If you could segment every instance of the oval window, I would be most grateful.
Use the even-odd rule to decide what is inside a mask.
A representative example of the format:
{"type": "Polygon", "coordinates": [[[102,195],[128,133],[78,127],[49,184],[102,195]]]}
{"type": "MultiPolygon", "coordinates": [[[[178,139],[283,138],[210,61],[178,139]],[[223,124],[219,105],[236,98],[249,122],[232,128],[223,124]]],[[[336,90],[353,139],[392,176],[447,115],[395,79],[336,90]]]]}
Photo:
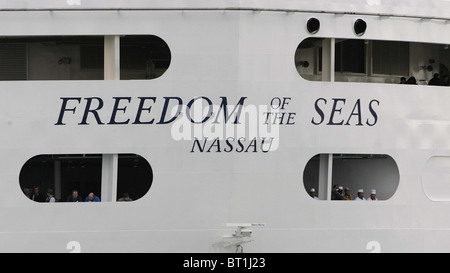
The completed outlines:
{"type": "MultiPolygon", "coordinates": [[[[450,51],[447,44],[442,44],[408,41],[380,40],[337,38],[309,37],[300,42],[294,54],[294,64],[298,74],[305,80],[316,81],[351,82],[382,84],[405,84],[410,85],[449,86],[450,51]],[[411,71],[410,67],[418,67],[411,71]]],[[[364,21],[358,21],[358,31],[364,31],[364,21]]]]}
{"type": "MultiPolygon", "coordinates": [[[[0,81],[53,80],[103,80],[105,76],[105,51],[107,47],[105,43],[105,36],[97,35],[86,35],[82,36],[0,36],[0,71],[8,71],[8,73],[0,73],[0,81]]],[[[120,80],[143,79],[154,79],[162,76],[169,67],[171,60],[171,52],[167,43],[159,37],[154,35],[124,35],[120,38],[120,56],[119,60],[120,80]]]]}
{"type": "Polygon", "coordinates": [[[393,158],[387,155],[373,154],[319,154],[310,159],[305,168],[303,175],[304,188],[312,198],[323,200],[386,200],[392,197],[398,188],[399,182],[399,170],[393,158]]]}
{"type": "Polygon", "coordinates": [[[150,164],[141,156],[134,154],[47,154],[36,156],[28,160],[21,169],[19,177],[20,188],[28,199],[38,202],[98,202],[121,201],[134,201],[144,196],[150,188],[153,180],[153,173],[150,164]]]}

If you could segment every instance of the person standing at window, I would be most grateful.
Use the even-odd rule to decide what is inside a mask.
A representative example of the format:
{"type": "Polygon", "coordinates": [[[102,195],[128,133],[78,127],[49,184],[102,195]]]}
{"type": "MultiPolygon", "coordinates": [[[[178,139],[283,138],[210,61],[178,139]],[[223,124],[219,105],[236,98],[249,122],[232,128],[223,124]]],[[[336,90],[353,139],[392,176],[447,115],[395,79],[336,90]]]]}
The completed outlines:
{"type": "Polygon", "coordinates": [[[378,200],[376,196],[376,191],[377,190],[373,189],[371,191],[370,197],[366,199],[369,201],[376,201],[378,200]]]}
{"type": "Polygon", "coordinates": [[[99,197],[97,196],[92,192],[91,191],[87,197],[86,196],[85,202],[99,202],[101,201],[99,197]]]}
{"type": "Polygon", "coordinates": [[[312,198],[316,200],[321,200],[316,196],[316,192],[314,188],[311,188],[309,193],[312,198]]]}
{"type": "Polygon", "coordinates": [[[79,197],[78,190],[73,190],[71,195],[69,195],[66,201],[69,202],[83,202],[82,198],[81,197],[80,195],[79,197]]]}
{"type": "Polygon", "coordinates": [[[47,195],[46,202],[52,203],[56,202],[56,200],[54,196],[53,190],[52,189],[48,189],[46,193],[47,195]]]}
{"type": "Polygon", "coordinates": [[[343,198],[345,200],[353,200],[352,195],[350,193],[350,189],[351,188],[347,187],[344,189],[344,193],[343,198]]]}
{"type": "Polygon", "coordinates": [[[42,194],[41,195],[39,186],[34,186],[33,189],[33,194],[31,198],[33,201],[40,202],[45,202],[46,197],[42,194]]]}
{"type": "Polygon", "coordinates": [[[353,200],[358,201],[362,201],[366,200],[364,197],[364,193],[363,189],[359,189],[357,195],[357,197],[353,200]]]}

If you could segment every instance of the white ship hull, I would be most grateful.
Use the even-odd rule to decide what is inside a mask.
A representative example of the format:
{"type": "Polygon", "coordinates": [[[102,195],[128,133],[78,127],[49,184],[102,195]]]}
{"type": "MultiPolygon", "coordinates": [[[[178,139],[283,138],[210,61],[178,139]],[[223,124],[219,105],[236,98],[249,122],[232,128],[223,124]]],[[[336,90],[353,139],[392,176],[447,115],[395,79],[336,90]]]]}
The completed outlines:
{"type": "MultiPolygon", "coordinates": [[[[251,226],[251,241],[242,243],[245,252],[444,252],[450,251],[450,222],[446,216],[450,207],[445,195],[436,197],[439,188],[447,190],[442,165],[450,155],[449,89],[438,87],[350,82],[326,82],[306,80],[299,75],[294,63],[294,53],[301,41],[312,36],[304,26],[310,17],[319,18],[321,25],[317,37],[356,39],[352,26],[355,19],[363,18],[369,27],[361,39],[450,44],[448,23],[438,11],[432,15],[441,19],[427,19],[401,14],[385,17],[369,13],[369,8],[358,14],[344,14],[333,11],[320,13],[303,11],[300,3],[294,8],[262,6],[260,10],[236,6],[213,9],[203,5],[182,9],[144,8],[108,10],[102,6],[94,10],[69,10],[86,7],[82,5],[61,10],[27,10],[23,7],[6,7],[0,17],[0,36],[105,35],[157,35],[170,47],[171,65],[162,76],[153,80],[118,80],[0,81],[0,190],[3,194],[0,200],[0,252],[68,252],[72,250],[84,252],[235,252],[238,244],[228,243],[238,226],[251,226]],[[41,154],[129,154],[137,154],[146,159],[152,168],[153,180],[149,191],[141,199],[131,202],[69,203],[63,202],[52,204],[31,202],[23,194],[19,182],[19,173],[27,160],[41,154]],[[392,157],[398,169],[398,185],[390,198],[377,202],[340,202],[312,199],[305,190],[303,174],[309,160],[319,154],[383,154],[392,157]],[[194,98],[206,97],[218,108],[225,97],[229,105],[236,105],[244,97],[243,109],[258,114],[256,142],[244,133],[234,132],[233,139],[215,141],[214,137],[195,142],[194,129],[203,136],[207,135],[218,112],[198,127],[188,123],[191,132],[183,137],[175,132],[184,124],[175,122],[160,124],[168,96],[181,99],[183,108],[194,98]],[[268,117],[264,112],[286,113],[277,123],[272,150],[268,151],[262,138],[270,125],[260,121],[268,117]],[[87,98],[102,99],[104,105],[98,112],[102,125],[89,113],[88,124],[82,124],[87,98]],[[142,112],[141,121],[155,120],[153,124],[133,124],[139,108],[140,97],[154,97],[151,110],[142,112]],[[127,110],[117,111],[115,121],[131,121],[126,124],[110,124],[116,97],[127,97],[120,103],[127,110]],[[318,98],[325,122],[315,125],[322,117],[315,107],[318,98]],[[329,125],[332,113],[334,122],[343,121],[349,125],[329,125]],[[358,101],[362,110],[356,115],[352,114],[358,101]],[[80,98],[69,101],[65,109],[62,98],[80,98]],[[335,99],[340,99],[339,108],[332,108],[335,99]],[[435,179],[444,179],[438,186],[431,183],[435,179]]],[[[311,10],[312,4],[308,2],[305,10],[311,10]]],[[[219,125],[225,121],[219,116],[219,125]]],[[[186,118],[184,111],[179,118],[186,118]]]]}

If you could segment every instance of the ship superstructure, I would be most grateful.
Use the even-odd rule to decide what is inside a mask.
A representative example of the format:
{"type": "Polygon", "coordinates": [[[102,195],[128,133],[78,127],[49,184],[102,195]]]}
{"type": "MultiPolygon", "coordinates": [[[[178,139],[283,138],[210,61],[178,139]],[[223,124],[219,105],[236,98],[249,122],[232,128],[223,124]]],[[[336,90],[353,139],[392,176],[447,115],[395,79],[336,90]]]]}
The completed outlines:
{"type": "Polygon", "coordinates": [[[449,1],[385,1],[381,0],[249,1],[100,1],[75,0],[59,1],[6,1],[0,4],[0,186],[4,194],[0,202],[0,251],[9,252],[233,252],[392,252],[442,252],[450,249],[450,223],[444,216],[449,209],[450,145],[449,75],[450,61],[449,1]],[[351,200],[337,200],[335,186],[349,189],[351,200]],[[365,200],[375,193],[377,202],[353,200],[363,191],[365,200]],[[101,202],[88,202],[90,193],[100,198],[101,202]],[[52,195],[57,202],[45,202],[52,195]]]}

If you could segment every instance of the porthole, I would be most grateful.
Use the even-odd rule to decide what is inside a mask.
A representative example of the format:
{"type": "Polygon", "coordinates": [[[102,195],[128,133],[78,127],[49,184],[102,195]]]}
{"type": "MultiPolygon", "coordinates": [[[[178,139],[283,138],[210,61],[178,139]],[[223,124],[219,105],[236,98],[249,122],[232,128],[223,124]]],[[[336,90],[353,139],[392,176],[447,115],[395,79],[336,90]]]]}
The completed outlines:
{"type": "Polygon", "coordinates": [[[362,36],[365,32],[367,28],[367,24],[364,20],[360,19],[357,19],[354,23],[353,27],[354,29],[355,34],[358,36],[362,36]]]}
{"type": "Polygon", "coordinates": [[[23,166],[20,172],[19,179],[19,184],[25,196],[31,200],[38,202],[80,202],[99,201],[103,202],[116,201],[133,201],[143,197],[149,190],[151,186],[153,178],[153,173],[150,164],[141,156],[134,154],[48,154],[36,156],[28,160],[23,166]],[[113,186],[117,189],[115,196],[102,196],[102,188],[113,186]],[[106,174],[111,171],[116,173],[110,180],[106,174]],[[114,158],[117,160],[104,160],[108,158],[114,158]]]}
{"type": "Polygon", "coordinates": [[[314,34],[318,32],[320,28],[320,21],[316,18],[310,18],[307,22],[307,29],[309,33],[314,34]]]}
{"type": "Polygon", "coordinates": [[[328,200],[386,200],[392,197],[395,193],[399,184],[399,170],[393,158],[387,155],[381,154],[319,154],[310,159],[304,170],[303,177],[303,188],[313,199],[328,200]],[[327,189],[331,189],[329,193],[327,189]]]}

